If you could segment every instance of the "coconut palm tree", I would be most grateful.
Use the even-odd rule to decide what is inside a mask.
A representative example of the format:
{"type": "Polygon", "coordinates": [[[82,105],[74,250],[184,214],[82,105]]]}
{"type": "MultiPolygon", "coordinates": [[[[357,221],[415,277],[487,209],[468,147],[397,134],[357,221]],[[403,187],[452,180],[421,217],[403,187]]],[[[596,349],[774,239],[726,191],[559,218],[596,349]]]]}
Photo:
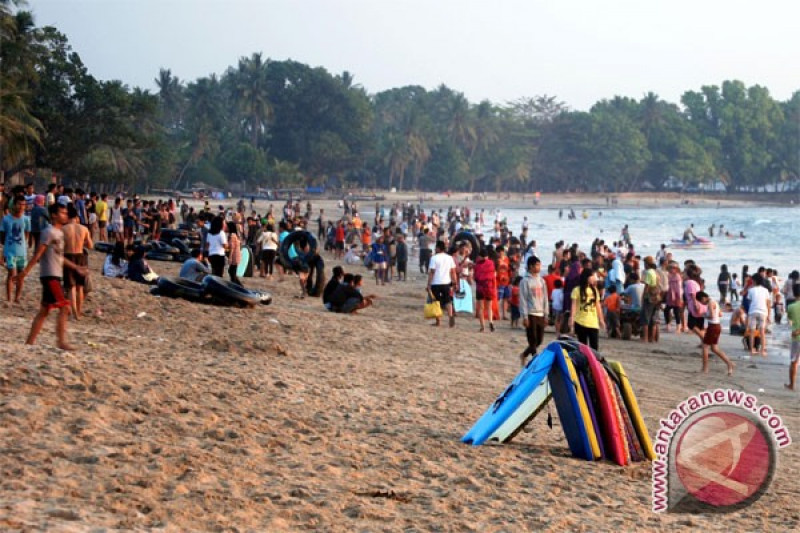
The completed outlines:
{"type": "Polygon", "coordinates": [[[267,71],[269,64],[269,60],[263,61],[261,53],[255,53],[249,58],[240,58],[238,65],[238,70],[231,72],[233,84],[232,91],[234,99],[243,117],[243,125],[245,132],[249,134],[251,143],[254,147],[258,147],[259,137],[265,134],[268,126],[273,118],[273,108],[267,92],[267,71]]]}

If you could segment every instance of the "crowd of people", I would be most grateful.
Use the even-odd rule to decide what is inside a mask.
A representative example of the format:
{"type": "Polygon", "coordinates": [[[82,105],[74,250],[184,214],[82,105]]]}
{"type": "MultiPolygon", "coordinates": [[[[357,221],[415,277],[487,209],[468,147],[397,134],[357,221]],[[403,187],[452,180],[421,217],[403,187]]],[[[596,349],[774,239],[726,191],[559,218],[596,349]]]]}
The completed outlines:
{"type": "Polygon", "coordinates": [[[487,225],[485,209],[473,211],[468,207],[425,210],[413,204],[375,205],[374,220],[363,221],[357,202],[340,201],[341,213],[331,217],[321,208],[314,214],[311,204],[288,201],[277,211],[271,204],[262,215],[257,213],[251,200],[249,216],[242,201],[234,208],[204,206],[197,210],[178,200],[146,201],[135,196],[128,199],[50,185],[44,194],[36,194],[31,184],[2,193],[3,218],[0,239],[4,245],[3,262],[7,269],[6,298],[12,304],[19,301],[29,269],[41,260],[42,306],[28,337],[32,343],[49,311],[59,308],[58,346],[68,346],[61,325],[70,314],[80,320],[85,295],[91,290],[85,251],[96,242],[114,243],[102,267],[103,275],[152,284],[157,276],[146,260],[144,242],[159,239],[163,232],[182,228],[198,237],[178,275],[194,282],[208,275],[225,276],[237,285],[242,283],[237,274],[245,246],[252,251],[254,272],[267,280],[297,277],[300,297],[308,295],[309,258],[326,252],[338,263],[321,293],[325,309],[346,314],[372,306],[376,296],[361,294],[368,276],[378,285],[407,280],[410,257],[416,252],[419,272],[427,277],[426,294],[439,302],[444,314],[433,323],[438,327],[444,317],[452,328],[459,313],[477,320],[480,332],[496,332],[498,321],[526,330],[527,345],[520,354],[521,364],[537,352],[547,328],[576,335],[579,340],[598,350],[600,336],[622,337],[633,325],[643,342],[656,343],[663,332],[690,333],[700,338],[704,372],[712,352],[733,372],[735,365],[719,345],[722,312],[731,312],[730,335],[741,335],[748,354],[766,356],[769,329],[787,314],[792,326],[790,388],[794,388],[800,345],[800,306],[797,294],[800,287],[800,273],[793,271],[783,283],[774,269],[760,267],[752,276],[746,265],[739,276],[723,265],[716,280],[719,300],[712,297],[700,266],[690,259],[679,264],[664,244],[653,257],[637,255],[626,226],[619,241],[609,244],[597,237],[586,250],[559,240],[545,258],[529,235],[527,217],[516,236],[498,211],[487,225]],[[314,233],[289,247],[288,258],[280,258],[281,243],[296,229],[314,233]],[[343,267],[367,268],[364,274],[344,272],[343,267]],[[28,261],[28,247],[34,252],[28,261]]]}

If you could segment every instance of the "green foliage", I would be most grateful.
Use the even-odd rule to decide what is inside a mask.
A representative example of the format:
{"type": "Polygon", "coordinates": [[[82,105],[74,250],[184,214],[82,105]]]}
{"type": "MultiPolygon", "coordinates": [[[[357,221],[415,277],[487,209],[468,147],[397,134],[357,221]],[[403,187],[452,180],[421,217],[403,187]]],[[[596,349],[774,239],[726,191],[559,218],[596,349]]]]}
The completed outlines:
{"type": "Polygon", "coordinates": [[[572,111],[554,96],[523,97],[501,106],[487,101],[471,104],[463,94],[444,85],[431,90],[412,85],[368,95],[348,71],[338,75],[294,61],[273,61],[257,53],[241,58],[220,77],[212,75],[184,83],[168,69],[158,71],[155,95],[114,81],[99,81],[92,77],[63,34],[53,27],[36,28],[33,15],[11,0],[0,0],[0,173],[11,174],[30,167],[47,168],[63,177],[130,188],[165,187],[184,188],[197,181],[224,188],[230,183],[244,181],[249,188],[331,184],[425,190],[565,191],[623,191],[662,186],[671,176],[687,184],[725,182],[731,190],[749,190],[769,185],[781,187],[800,179],[800,91],[787,102],[777,102],[764,87],[730,80],[683,93],[680,105],[664,102],[651,92],[638,99],[620,96],[599,101],[588,112],[572,111]]]}

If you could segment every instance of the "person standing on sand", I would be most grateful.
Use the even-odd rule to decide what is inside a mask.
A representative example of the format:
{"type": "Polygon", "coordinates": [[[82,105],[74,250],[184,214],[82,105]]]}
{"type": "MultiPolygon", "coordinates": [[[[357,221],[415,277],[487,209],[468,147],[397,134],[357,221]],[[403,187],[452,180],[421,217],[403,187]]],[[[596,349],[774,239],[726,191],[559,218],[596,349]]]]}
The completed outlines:
{"type": "Polygon", "coordinates": [[[721,326],[720,321],[722,314],[719,304],[708,296],[705,292],[700,291],[695,294],[696,300],[706,308],[705,318],[709,321],[702,341],[702,373],[708,373],[709,369],[709,350],[718,356],[727,366],[727,375],[732,376],[735,365],[719,347],[718,344],[721,331],[721,326]]]}
{"type": "Polygon", "coordinates": [[[790,390],[795,390],[797,370],[800,359],[800,284],[793,284],[793,302],[787,308],[787,316],[791,329],[791,346],[790,357],[789,384],[784,386],[790,390]]]}
{"type": "Polygon", "coordinates": [[[764,277],[759,273],[752,276],[753,282],[753,286],[748,290],[747,295],[749,301],[748,318],[748,327],[750,331],[749,340],[750,340],[751,354],[756,354],[754,339],[757,329],[762,339],[760,354],[762,357],[766,357],[766,326],[769,320],[769,310],[771,306],[770,294],[768,290],[764,285],[764,277]]]}
{"type": "Polygon", "coordinates": [[[592,269],[584,269],[580,275],[578,286],[572,290],[571,299],[571,312],[569,320],[570,330],[576,334],[580,342],[588,345],[595,350],[599,350],[599,328],[606,329],[599,292],[596,287],[596,278],[592,269]]]}
{"type": "Polygon", "coordinates": [[[700,276],[702,273],[701,269],[691,262],[686,267],[686,279],[684,283],[684,291],[688,314],[687,325],[688,330],[695,333],[702,341],[705,334],[705,323],[704,318],[706,311],[705,306],[696,299],[696,294],[702,290],[702,279],[700,276]]]}
{"type": "Polygon", "coordinates": [[[225,264],[226,252],[228,245],[228,241],[225,232],[223,231],[224,219],[221,215],[212,219],[206,240],[206,247],[208,251],[206,255],[211,265],[212,275],[220,277],[223,277],[225,264]]]}
{"type": "Polygon", "coordinates": [[[7,301],[11,302],[12,285],[16,285],[13,303],[19,304],[23,286],[23,279],[16,275],[25,268],[27,260],[27,243],[30,235],[31,225],[30,218],[25,216],[26,202],[24,195],[17,195],[10,213],[3,217],[0,229],[0,239],[4,244],[3,256],[0,260],[4,263],[8,271],[6,286],[7,301]]]}
{"type": "Polygon", "coordinates": [[[506,308],[508,304],[508,300],[511,295],[510,285],[511,279],[511,272],[510,261],[502,245],[496,249],[498,255],[496,263],[497,289],[497,296],[499,304],[500,320],[506,320],[506,308]]]}
{"type": "Polygon", "coordinates": [[[60,309],[56,330],[57,346],[64,350],[72,350],[66,339],[66,325],[70,310],[70,303],[64,296],[62,288],[63,268],[65,266],[75,269],[78,274],[84,276],[88,275],[88,269],[73,263],[69,260],[64,258],[64,236],[62,228],[67,221],[67,207],[61,204],[55,203],[50,206],[49,211],[51,219],[51,225],[42,232],[41,242],[29,264],[18,276],[24,279],[36,263],[42,260],[40,268],[40,280],[42,284],[42,294],[40,310],[34,318],[26,344],[34,344],[49,313],[53,309],[60,309]]]}
{"type": "Polygon", "coordinates": [[[229,265],[228,272],[231,282],[239,286],[243,286],[238,277],[238,267],[241,261],[241,241],[238,234],[238,225],[234,222],[227,222],[229,249],[229,265]]]}
{"type": "Polygon", "coordinates": [[[520,354],[520,363],[524,368],[527,355],[535,355],[542,342],[547,318],[549,314],[549,302],[547,294],[547,286],[540,274],[541,270],[541,262],[537,256],[530,256],[526,262],[527,272],[520,284],[519,312],[523,320],[523,326],[525,327],[528,344],[527,348],[520,354]]]}
{"type": "MultiPolygon", "coordinates": [[[[64,238],[64,257],[76,265],[88,268],[88,257],[84,252],[84,248],[93,249],[93,243],[88,229],[80,223],[77,210],[71,205],[67,208],[69,223],[62,227],[64,238]]],[[[72,312],[75,320],[80,320],[82,316],[86,282],[86,276],[80,274],[77,270],[67,266],[64,270],[64,290],[68,293],[72,312]]]]}
{"type": "Polygon", "coordinates": [[[488,318],[490,331],[494,332],[492,303],[493,295],[496,294],[495,283],[496,276],[495,271],[494,262],[488,258],[488,251],[487,247],[482,247],[480,251],[479,256],[475,264],[473,273],[476,286],[476,310],[480,325],[480,332],[485,332],[485,316],[488,318]]]}
{"type": "MultiPolygon", "coordinates": [[[[455,326],[455,318],[452,305],[452,295],[458,283],[455,263],[452,257],[445,252],[446,248],[444,241],[438,240],[435,245],[436,254],[430,259],[428,278],[427,291],[433,294],[433,297],[440,302],[441,306],[446,312],[449,319],[449,327],[455,326]]],[[[440,318],[436,318],[435,326],[440,326],[440,318]]]]}

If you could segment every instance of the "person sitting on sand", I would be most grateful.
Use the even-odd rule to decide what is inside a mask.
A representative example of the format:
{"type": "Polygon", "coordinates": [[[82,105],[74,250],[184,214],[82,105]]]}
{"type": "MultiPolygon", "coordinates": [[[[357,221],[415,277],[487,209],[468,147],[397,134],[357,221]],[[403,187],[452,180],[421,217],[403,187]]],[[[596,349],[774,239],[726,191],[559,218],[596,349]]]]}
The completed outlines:
{"type": "Polygon", "coordinates": [[[358,251],[358,245],[352,244],[345,254],[344,259],[344,263],[348,265],[354,265],[362,263],[362,258],[358,251]]]}
{"type": "Polygon", "coordinates": [[[743,306],[739,306],[733,313],[730,320],[730,335],[743,336],[747,329],[747,313],[743,306]]]}
{"type": "Polygon", "coordinates": [[[117,241],[114,246],[112,253],[108,254],[102,268],[102,275],[106,277],[119,278],[124,278],[127,276],[128,268],[128,263],[126,259],[124,243],[121,241],[117,241]]]}
{"type": "Polygon", "coordinates": [[[328,281],[323,290],[322,301],[325,308],[330,311],[334,310],[331,303],[331,298],[338,287],[344,283],[345,274],[343,268],[337,265],[332,269],[332,278],[328,281]]]}
{"type": "Polygon", "coordinates": [[[698,291],[695,295],[695,299],[706,308],[705,317],[707,320],[707,325],[702,342],[702,373],[708,373],[709,369],[709,350],[718,356],[727,366],[727,372],[728,376],[732,376],[735,365],[719,347],[718,343],[721,331],[721,326],[720,322],[722,314],[719,304],[703,291],[698,291]]]}
{"type": "Polygon", "coordinates": [[[128,268],[128,279],[137,283],[150,284],[156,283],[158,279],[158,275],[154,273],[145,259],[144,260],[145,249],[141,246],[128,245],[126,249],[131,254],[129,259],[128,268]]]}
{"type": "Polygon", "coordinates": [[[358,310],[363,309],[372,305],[375,295],[362,296],[361,289],[363,282],[361,275],[353,275],[347,274],[345,277],[346,282],[340,285],[336,290],[331,297],[331,305],[334,311],[339,313],[356,314],[358,310]]]}
{"type": "Polygon", "coordinates": [[[210,267],[206,264],[201,248],[194,248],[190,254],[192,256],[183,263],[179,273],[180,278],[192,281],[198,282],[211,273],[210,267]]]}

